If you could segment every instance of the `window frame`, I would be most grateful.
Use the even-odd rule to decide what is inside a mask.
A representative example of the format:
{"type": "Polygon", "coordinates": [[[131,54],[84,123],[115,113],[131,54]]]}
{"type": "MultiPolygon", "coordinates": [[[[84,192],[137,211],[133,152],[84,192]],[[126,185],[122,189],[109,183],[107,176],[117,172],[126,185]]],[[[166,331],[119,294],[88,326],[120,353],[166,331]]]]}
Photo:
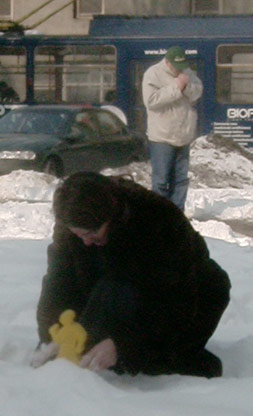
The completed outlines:
{"type": "MultiPolygon", "coordinates": [[[[73,67],[70,65],[76,60],[74,47],[81,47],[86,45],[80,45],[71,45],[70,48],[73,47],[72,59],[69,64],[67,61],[59,64],[54,62],[49,54],[45,55],[46,59],[42,62],[38,58],[40,54],[39,49],[42,47],[35,48],[35,61],[34,94],[36,99],[36,92],[43,91],[54,94],[56,90],[55,79],[56,78],[52,78],[52,82],[50,85],[50,70],[53,77],[53,73],[58,68],[62,73],[62,83],[61,96],[62,100],[68,103],[77,102],[69,98],[71,95],[70,89],[75,88],[79,89],[84,88],[88,88],[93,89],[98,96],[94,101],[99,104],[103,103],[107,91],[116,88],[117,56],[117,50],[115,46],[111,45],[103,45],[103,49],[110,48],[112,57],[112,60],[107,62],[106,59],[99,60],[95,59],[93,61],[88,58],[87,62],[78,63],[73,67]],[[87,71],[87,79],[79,80],[70,79],[71,73],[70,68],[72,68],[73,73],[75,73],[74,68],[77,69],[76,74],[87,71]],[[44,68],[44,76],[46,75],[48,82],[44,81],[39,78],[42,68],[44,68]],[[94,76],[95,71],[99,79],[92,80],[92,75],[94,76]],[[105,82],[106,74],[109,81],[105,82]]],[[[88,45],[92,48],[100,47],[101,45],[93,44],[95,45],[88,45]]],[[[47,102],[51,103],[58,102],[54,99],[47,102]]],[[[106,51],[100,57],[107,56],[106,51]]],[[[38,100],[41,104],[43,101],[38,100]]],[[[85,56],[85,52],[83,52],[83,56],[85,56]]]]}
{"type": "MultiPolygon", "coordinates": [[[[252,49],[252,58],[253,56],[253,49],[252,44],[245,43],[241,44],[235,43],[229,43],[227,44],[219,44],[216,49],[216,57],[215,61],[216,67],[216,99],[220,104],[239,105],[250,105],[253,101],[245,101],[238,99],[232,99],[233,94],[237,94],[233,90],[232,86],[233,78],[233,70],[243,69],[252,69],[252,75],[253,73],[253,61],[250,63],[233,63],[232,59],[236,52],[231,56],[231,62],[225,63],[219,62],[219,50],[221,47],[230,48],[235,47],[240,48],[241,54],[247,54],[248,51],[243,51],[244,46],[246,49],[247,47],[252,49]],[[230,81],[230,86],[229,93],[230,99],[228,100],[225,99],[225,95],[219,95],[218,93],[220,85],[224,85],[224,79],[219,82],[220,74],[222,70],[229,70],[226,75],[229,75],[230,81]]],[[[245,77],[240,78],[244,81],[251,78],[245,77]]],[[[250,71],[241,71],[242,74],[250,73],[250,71]]],[[[249,94],[253,96],[253,89],[249,94]]],[[[242,91],[241,94],[245,94],[242,91]]],[[[236,78],[234,76],[234,81],[236,78]]],[[[253,80],[253,74],[252,77],[253,80]]]]}
{"type": "Polygon", "coordinates": [[[192,3],[192,14],[195,15],[212,15],[223,14],[224,8],[223,0],[218,0],[218,8],[213,10],[202,10],[197,8],[196,4],[197,0],[193,0],[192,3]]]}
{"type": "Polygon", "coordinates": [[[82,12],[81,9],[81,0],[76,0],[76,17],[79,18],[85,18],[90,17],[90,18],[94,15],[104,15],[105,13],[105,0],[100,0],[101,2],[101,10],[96,12],[82,12]]]}
{"type": "Polygon", "coordinates": [[[16,46],[8,45],[1,45],[0,50],[0,82],[5,83],[6,87],[4,86],[2,91],[0,91],[0,103],[11,104],[16,104],[25,101],[27,97],[26,76],[26,71],[27,59],[26,48],[21,45],[16,46]]]}
{"type": "Polygon", "coordinates": [[[14,0],[9,0],[10,6],[10,13],[7,15],[1,14],[1,9],[0,12],[0,20],[5,20],[3,21],[7,20],[7,21],[9,20],[13,20],[14,16],[14,0]]]}

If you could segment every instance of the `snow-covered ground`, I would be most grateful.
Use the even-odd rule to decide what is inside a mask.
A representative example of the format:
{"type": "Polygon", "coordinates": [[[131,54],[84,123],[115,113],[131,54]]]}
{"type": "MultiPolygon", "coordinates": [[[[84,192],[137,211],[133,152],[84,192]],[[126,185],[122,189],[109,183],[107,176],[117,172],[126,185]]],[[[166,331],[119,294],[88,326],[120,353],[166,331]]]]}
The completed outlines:
{"type": "MultiPolygon", "coordinates": [[[[140,375],[136,377],[118,376],[108,371],[101,374],[92,373],[62,360],[55,360],[36,370],[29,366],[32,353],[38,342],[35,313],[43,274],[46,269],[46,249],[52,235],[53,219],[51,209],[52,195],[59,181],[50,176],[33,172],[17,171],[0,178],[0,291],[1,295],[0,312],[0,416],[76,416],[80,414],[96,416],[161,416],[165,415],[178,416],[237,416],[252,415],[253,409],[253,258],[253,171],[252,154],[245,154],[234,147],[224,146],[204,137],[197,140],[191,152],[190,188],[187,201],[186,214],[191,220],[194,227],[204,235],[213,257],[228,271],[232,282],[232,298],[216,332],[207,347],[222,358],[224,366],[224,376],[219,379],[208,380],[196,377],[170,376],[151,377],[140,375]]],[[[108,170],[103,173],[131,173],[134,178],[145,186],[150,187],[150,164],[140,163],[112,172],[108,170]]]]}

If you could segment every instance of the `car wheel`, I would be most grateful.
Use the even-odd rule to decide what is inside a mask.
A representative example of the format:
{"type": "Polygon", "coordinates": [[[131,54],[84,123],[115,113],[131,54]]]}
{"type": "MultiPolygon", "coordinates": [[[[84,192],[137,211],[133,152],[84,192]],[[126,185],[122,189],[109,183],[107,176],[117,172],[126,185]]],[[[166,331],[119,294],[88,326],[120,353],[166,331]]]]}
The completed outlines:
{"type": "Polygon", "coordinates": [[[51,175],[58,177],[64,176],[63,175],[63,168],[62,161],[56,157],[49,157],[44,164],[43,169],[44,172],[51,175]]]}

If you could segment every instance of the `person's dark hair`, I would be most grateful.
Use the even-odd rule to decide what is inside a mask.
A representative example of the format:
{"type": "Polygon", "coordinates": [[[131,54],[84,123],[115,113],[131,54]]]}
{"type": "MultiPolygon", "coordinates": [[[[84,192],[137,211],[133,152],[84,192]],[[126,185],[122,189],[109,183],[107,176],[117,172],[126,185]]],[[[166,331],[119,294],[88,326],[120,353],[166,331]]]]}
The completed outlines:
{"type": "Polygon", "coordinates": [[[100,226],[114,217],[118,209],[117,191],[118,186],[114,181],[107,177],[98,173],[88,172],[79,172],[66,179],[60,187],[56,191],[54,196],[53,207],[55,218],[61,221],[67,226],[71,226],[93,230],[100,228],[100,226]]]}

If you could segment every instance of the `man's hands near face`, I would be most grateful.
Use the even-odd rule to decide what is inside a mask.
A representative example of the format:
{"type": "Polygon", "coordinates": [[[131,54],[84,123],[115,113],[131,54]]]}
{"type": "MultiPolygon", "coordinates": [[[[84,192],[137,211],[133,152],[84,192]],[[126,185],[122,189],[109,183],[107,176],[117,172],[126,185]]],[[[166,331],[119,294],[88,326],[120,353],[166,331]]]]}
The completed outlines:
{"type": "Polygon", "coordinates": [[[185,73],[178,73],[180,74],[176,77],[176,81],[181,92],[183,92],[183,91],[186,87],[189,81],[189,76],[185,73]]]}
{"type": "Polygon", "coordinates": [[[90,351],[83,356],[80,362],[80,366],[84,368],[88,369],[92,371],[100,371],[106,369],[115,365],[117,361],[117,354],[116,347],[112,339],[107,338],[94,346],[90,351]]]}

